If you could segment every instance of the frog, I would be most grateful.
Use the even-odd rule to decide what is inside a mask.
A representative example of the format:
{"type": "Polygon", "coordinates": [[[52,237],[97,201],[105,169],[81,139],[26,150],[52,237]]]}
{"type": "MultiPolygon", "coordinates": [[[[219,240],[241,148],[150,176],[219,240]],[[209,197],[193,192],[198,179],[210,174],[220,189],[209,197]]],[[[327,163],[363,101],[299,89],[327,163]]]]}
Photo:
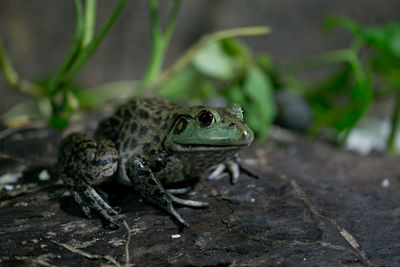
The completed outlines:
{"type": "Polygon", "coordinates": [[[108,202],[107,198],[97,187],[106,182],[116,182],[132,187],[134,193],[139,194],[142,198],[166,211],[181,226],[188,228],[189,224],[175,209],[174,204],[195,208],[209,207],[207,202],[180,198],[178,195],[188,193],[192,187],[173,188],[177,184],[198,179],[207,171],[209,179],[215,179],[226,174],[230,176],[232,184],[236,184],[241,172],[258,179],[258,176],[243,165],[237,152],[250,145],[254,138],[254,133],[244,121],[244,113],[240,104],[229,104],[224,107],[212,107],[200,105],[189,107],[158,98],[132,99],[118,108],[113,115],[101,121],[93,137],[77,132],[67,135],[60,143],[57,163],[59,175],[75,201],[81,208],[85,216],[91,219],[95,212],[108,226],[118,228],[117,216],[118,212],[108,202]]]}

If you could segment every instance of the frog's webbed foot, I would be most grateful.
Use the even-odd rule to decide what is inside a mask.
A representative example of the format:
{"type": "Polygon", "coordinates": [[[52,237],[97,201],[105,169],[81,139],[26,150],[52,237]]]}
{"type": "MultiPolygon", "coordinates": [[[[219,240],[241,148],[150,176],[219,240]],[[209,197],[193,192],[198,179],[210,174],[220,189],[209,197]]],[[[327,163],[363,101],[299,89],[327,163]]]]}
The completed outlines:
{"type": "Polygon", "coordinates": [[[167,189],[165,190],[168,194],[173,202],[178,204],[182,206],[192,207],[197,208],[208,207],[208,203],[206,202],[190,200],[183,199],[176,196],[177,195],[182,195],[187,193],[191,191],[192,189],[192,187],[183,187],[185,188],[167,189]]]}
{"type": "Polygon", "coordinates": [[[118,153],[113,142],[109,140],[95,140],[83,134],[78,133],[74,133],[69,135],[61,142],[58,162],[60,175],[65,185],[67,185],[72,195],[81,208],[84,213],[88,218],[92,218],[92,210],[100,215],[104,222],[108,223],[110,227],[115,228],[116,224],[112,216],[118,214],[92,186],[100,184],[109,179],[116,172],[118,164],[118,153]]]}
{"type": "Polygon", "coordinates": [[[224,163],[219,164],[213,167],[210,174],[209,173],[208,179],[212,180],[216,180],[221,178],[227,173],[228,173],[231,179],[232,184],[237,184],[239,177],[241,171],[250,177],[254,178],[259,179],[259,176],[254,173],[247,168],[243,165],[242,166],[241,160],[238,155],[235,155],[233,159],[229,160],[224,163]]]}
{"type": "Polygon", "coordinates": [[[116,215],[119,213],[113,209],[96,191],[91,185],[87,185],[85,186],[75,187],[70,189],[71,192],[75,200],[80,206],[83,212],[88,218],[92,218],[92,211],[94,210],[101,218],[105,222],[112,228],[119,227],[112,215],[116,215]]]}
{"type": "Polygon", "coordinates": [[[164,164],[157,159],[138,157],[131,157],[127,164],[127,174],[131,181],[132,185],[137,191],[143,197],[148,201],[167,211],[168,213],[182,225],[187,227],[189,225],[175,209],[172,203],[176,203],[183,206],[194,207],[205,207],[209,205],[205,202],[182,199],[174,195],[184,194],[190,191],[190,187],[174,189],[165,189],[158,178],[156,177],[158,166],[164,164]]]}

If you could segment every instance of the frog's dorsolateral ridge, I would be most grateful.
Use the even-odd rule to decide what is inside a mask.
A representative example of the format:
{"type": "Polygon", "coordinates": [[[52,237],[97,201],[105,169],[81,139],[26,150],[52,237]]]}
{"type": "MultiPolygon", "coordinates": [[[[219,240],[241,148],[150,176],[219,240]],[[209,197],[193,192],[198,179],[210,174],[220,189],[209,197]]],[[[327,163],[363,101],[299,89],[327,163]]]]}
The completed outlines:
{"type": "Polygon", "coordinates": [[[236,154],[238,150],[249,145],[253,140],[254,136],[251,130],[243,121],[243,111],[240,105],[232,104],[222,108],[200,106],[188,107],[173,104],[162,99],[142,99],[132,101],[120,107],[113,116],[101,122],[94,138],[78,133],[69,134],[61,143],[59,151],[58,166],[60,176],[87,217],[92,218],[92,209],[113,227],[117,225],[113,216],[117,213],[103,198],[96,190],[94,186],[113,179],[133,187],[142,197],[167,211],[184,226],[188,226],[187,222],[181,217],[173,207],[173,203],[193,207],[204,207],[209,205],[205,202],[181,199],[174,195],[186,190],[172,189],[165,189],[172,184],[197,178],[207,169],[214,169],[209,176],[210,179],[220,176],[225,170],[231,175],[232,183],[236,183],[238,179],[240,170],[251,176],[257,177],[239,164],[239,159],[236,154]]]}

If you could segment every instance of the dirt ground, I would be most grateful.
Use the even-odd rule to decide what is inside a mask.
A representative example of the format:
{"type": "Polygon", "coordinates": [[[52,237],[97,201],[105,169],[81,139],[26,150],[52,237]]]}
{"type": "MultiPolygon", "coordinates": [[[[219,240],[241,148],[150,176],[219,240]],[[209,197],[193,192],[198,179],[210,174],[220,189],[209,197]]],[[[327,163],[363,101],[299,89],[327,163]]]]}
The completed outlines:
{"type": "MultiPolygon", "coordinates": [[[[61,137],[61,132],[44,128],[13,130],[3,128],[0,132],[0,171],[2,182],[10,174],[23,172],[23,176],[14,185],[15,190],[0,191],[0,266],[26,265],[55,266],[97,266],[101,265],[174,266],[400,266],[400,168],[399,159],[376,153],[365,157],[333,147],[328,144],[300,137],[275,128],[269,141],[263,145],[254,145],[241,153],[246,165],[260,175],[259,181],[242,174],[237,185],[231,185],[227,177],[214,181],[201,180],[187,198],[207,201],[211,205],[206,209],[177,208],[179,212],[190,224],[190,228],[180,229],[166,213],[148,204],[130,192],[130,188],[115,185],[109,186],[111,204],[120,208],[119,220],[121,227],[117,230],[104,229],[98,219],[87,220],[70,196],[64,194],[63,185],[54,183],[57,179],[53,165],[56,161],[57,145],[61,137]],[[37,178],[46,169],[50,175],[50,180],[37,178]]],[[[89,133],[91,127],[83,126],[89,133]]]]}

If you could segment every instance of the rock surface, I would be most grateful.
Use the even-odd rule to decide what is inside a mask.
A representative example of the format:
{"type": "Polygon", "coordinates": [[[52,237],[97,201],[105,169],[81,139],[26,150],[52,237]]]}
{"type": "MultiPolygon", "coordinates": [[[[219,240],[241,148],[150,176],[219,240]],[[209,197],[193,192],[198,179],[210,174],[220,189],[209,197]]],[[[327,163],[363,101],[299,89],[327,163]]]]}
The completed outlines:
{"type": "Polygon", "coordinates": [[[271,139],[264,145],[254,145],[242,153],[245,163],[262,177],[258,180],[242,175],[237,185],[230,185],[227,177],[214,181],[201,180],[187,198],[209,201],[210,207],[206,209],[178,208],[179,212],[191,224],[190,228],[179,229],[167,214],[142,201],[139,197],[129,193],[129,188],[114,186],[109,190],[112,204],[121,208],[120,229],[114,230],[104,229],[98,219],[89,220],[84,217],[70,196],[63,195],[63,185],[53,183],[57,180],[53,165],[56,159],[57,147],[62,133],[44,128],[36,128],[14,131],[0,130],[0,182],[10,179],[7,183],[15,186],[13,191],[0,190],[0,266],[29,265],[56,266],[98,266],[102,264],[123,265],[128,261],[130,265],[143,266],[378,266],[397,266],[400,261],[400,160],[377,154],[366,156],[361,156],[335,148],[327,144],[276,131],[271,139]],[[37,176],[45,169],[49,172],[51,179],[43,182],[37,176]],[[13,174],[23,171],[23,175],[16,183],[12,182],[13,174]],[[129,235],[123,221],[129,225],[129,235]]]}

